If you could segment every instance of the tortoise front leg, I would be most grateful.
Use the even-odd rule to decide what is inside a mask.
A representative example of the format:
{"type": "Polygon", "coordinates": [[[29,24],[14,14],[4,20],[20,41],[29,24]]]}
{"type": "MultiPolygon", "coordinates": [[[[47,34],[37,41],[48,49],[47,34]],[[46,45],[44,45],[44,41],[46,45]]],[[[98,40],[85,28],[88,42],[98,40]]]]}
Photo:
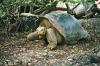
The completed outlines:
{"type": "Polygon", "coordinates": [[[48,43],[49,43],[47,48],[50,49],[54,49],[57,45],[57,39],[53,29],[52,28],[48,28],[50,29],[47,29],[47,33],[46,36],[48,43]]]}

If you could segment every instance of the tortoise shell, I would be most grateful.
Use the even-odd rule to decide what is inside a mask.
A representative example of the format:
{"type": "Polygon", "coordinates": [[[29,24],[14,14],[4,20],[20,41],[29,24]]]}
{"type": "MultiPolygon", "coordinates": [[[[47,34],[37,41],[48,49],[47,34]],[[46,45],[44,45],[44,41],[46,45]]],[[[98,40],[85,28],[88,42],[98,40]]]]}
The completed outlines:
{"type": "Polygon", "coordinates": [[[72,15],[65,13],[67,12],[59,11],[54,11],[56,12],[52,12],[45,15],[44,17],[48,19],[49,21],[53,26],[54,27],[57,29],[60,34],[64,37],[67,42],[69,41],[70,42],[77,40],[79,40],[83,38],[86,38],[87,36],[87,31],[85,30],[84,29],[81,25],[79,21],[74,17],[72,15]]]}

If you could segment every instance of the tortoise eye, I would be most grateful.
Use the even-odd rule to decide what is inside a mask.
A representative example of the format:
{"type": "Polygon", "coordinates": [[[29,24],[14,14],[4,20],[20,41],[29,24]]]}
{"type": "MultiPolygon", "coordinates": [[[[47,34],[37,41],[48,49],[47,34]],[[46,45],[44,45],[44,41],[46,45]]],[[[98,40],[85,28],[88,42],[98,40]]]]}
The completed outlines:
{"type": "Polygon", "coordinates": [[[41,31],[44,31],[44,29],[41,29],[41,31]]]}

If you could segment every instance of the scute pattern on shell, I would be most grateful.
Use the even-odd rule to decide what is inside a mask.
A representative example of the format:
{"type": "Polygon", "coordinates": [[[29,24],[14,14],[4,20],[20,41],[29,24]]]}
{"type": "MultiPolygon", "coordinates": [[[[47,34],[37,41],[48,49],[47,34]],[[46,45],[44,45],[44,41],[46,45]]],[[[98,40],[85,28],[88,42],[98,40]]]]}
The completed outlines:
{"type": "Polygon", "coordinates": [[[64,36],[65,40],[70,43],[70,42],[74,43],[75,40],[76,41],[80,39],[85,38],[86,38],[88,33],[87,33],[86,29],[85,31],[84,29],[81,25],[79,21],[74,17],[71,15],[61,11],[54,11],[56,12],[52,12],[45,15],[44,17],[48,18],[49,20],[55,28],[59,31],[62,36],[64,36]],[[73,42],[72,42],[72,41],[73,41],[73,42]]]}

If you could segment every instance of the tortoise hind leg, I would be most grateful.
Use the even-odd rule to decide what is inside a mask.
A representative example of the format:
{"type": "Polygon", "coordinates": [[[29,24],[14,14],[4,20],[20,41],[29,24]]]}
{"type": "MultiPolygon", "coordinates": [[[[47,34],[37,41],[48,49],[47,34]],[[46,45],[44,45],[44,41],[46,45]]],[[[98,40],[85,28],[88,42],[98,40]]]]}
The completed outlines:
{"type": "Polygon", "coordinates": [[[48,43],[49,43],[47,48],[52,50],[52,49],[56,48],[57,44],[57,39],[53,29],[52,28],[48,28],[50,29],[47,29],[47,33],[46,36],[48,43]]]}

